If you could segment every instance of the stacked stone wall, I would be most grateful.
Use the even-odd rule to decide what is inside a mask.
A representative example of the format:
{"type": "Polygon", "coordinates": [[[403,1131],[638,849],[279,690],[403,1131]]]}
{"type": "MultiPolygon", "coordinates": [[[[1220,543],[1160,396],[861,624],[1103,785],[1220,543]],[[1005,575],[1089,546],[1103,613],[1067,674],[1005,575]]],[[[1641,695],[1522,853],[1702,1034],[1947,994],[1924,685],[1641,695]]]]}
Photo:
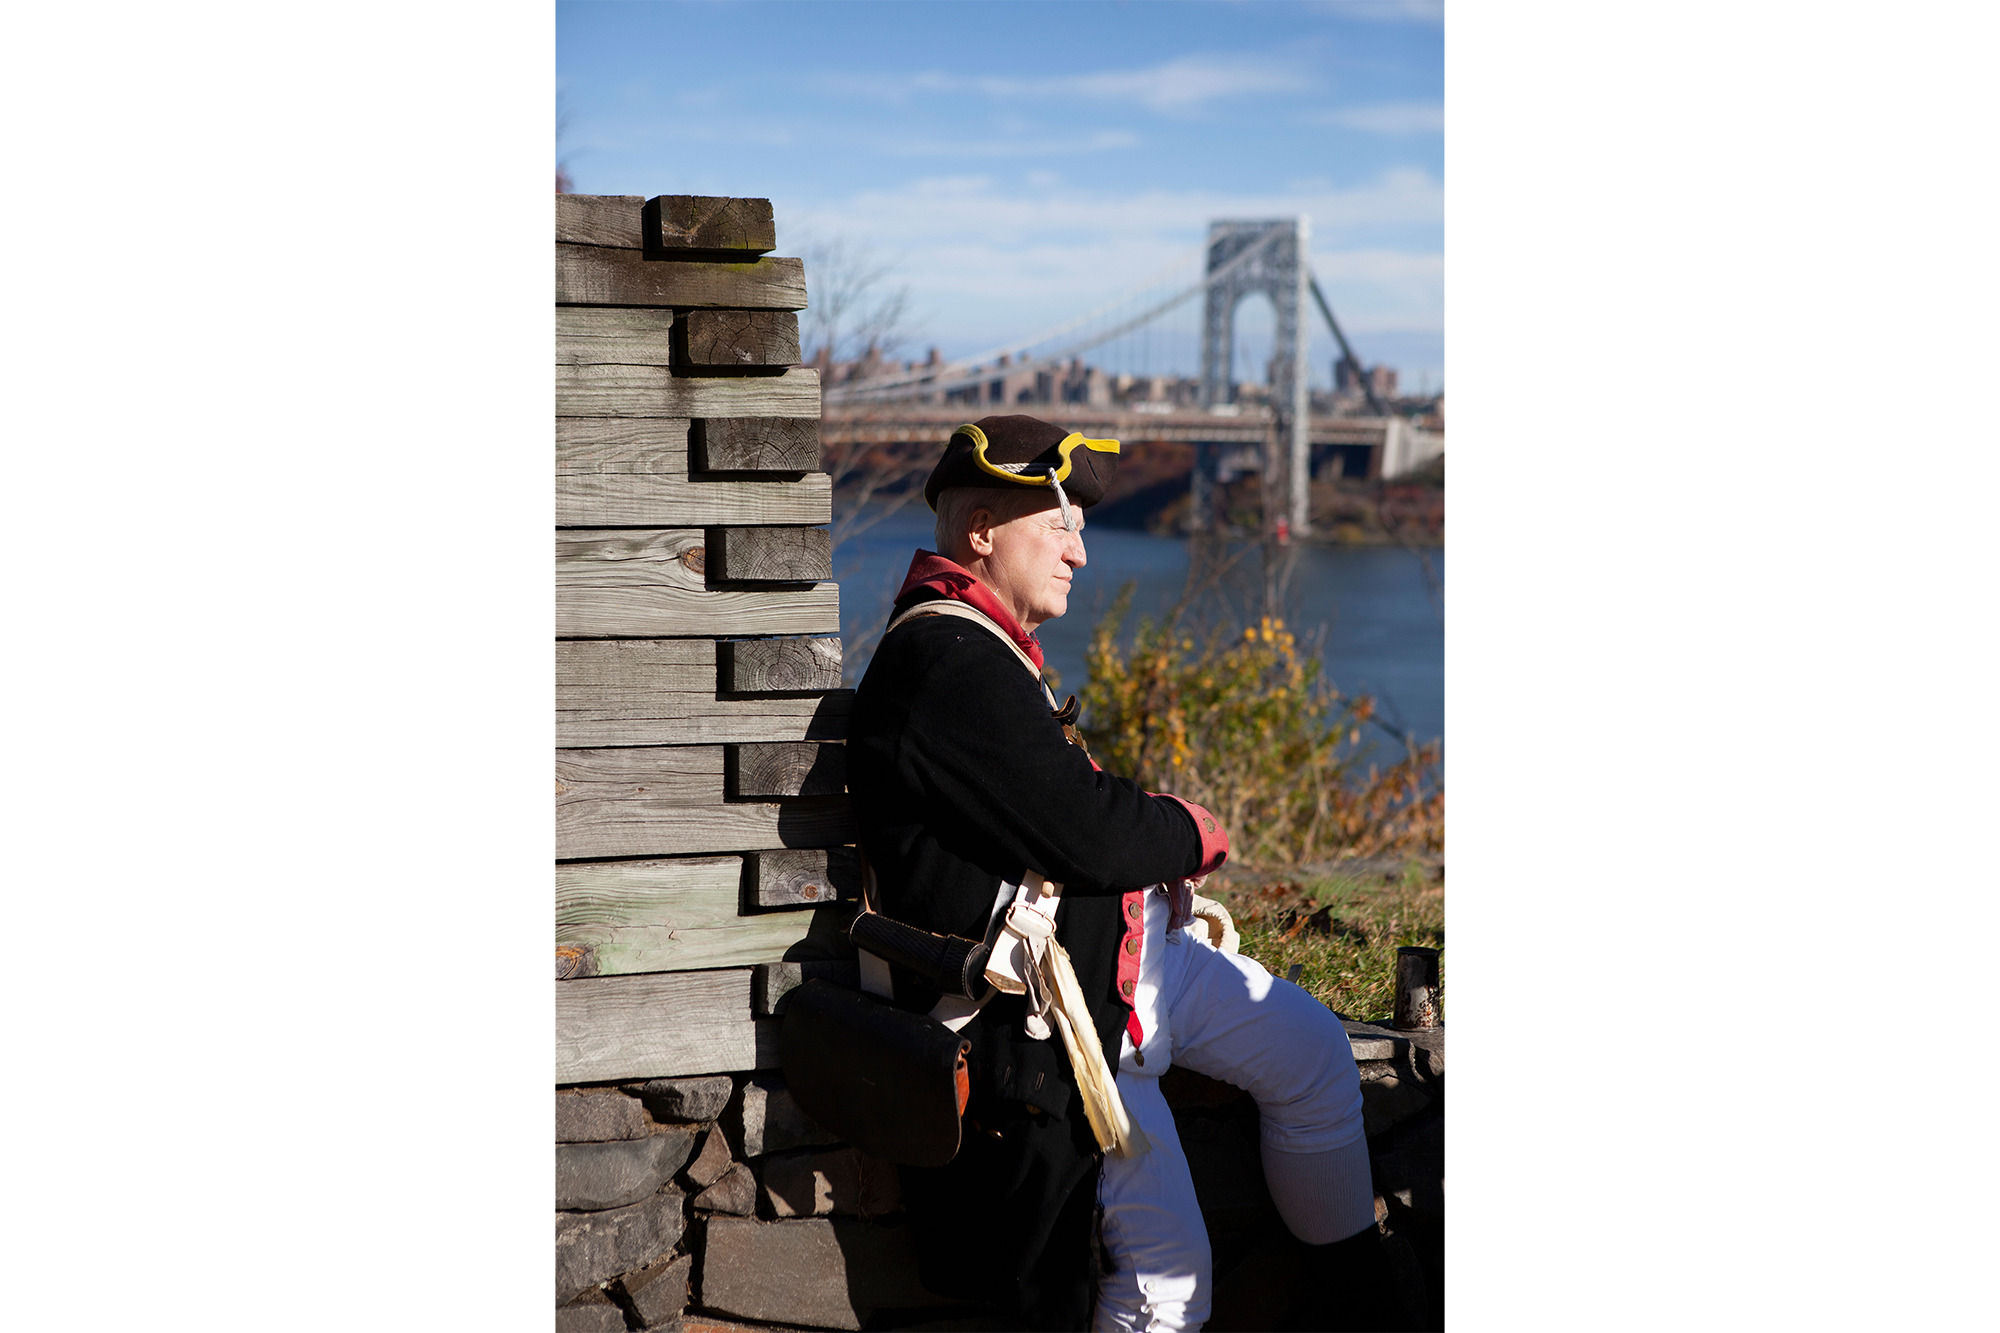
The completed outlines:
{"type": "MultiPolygon", "coordinates": [[[[919,1282],[896,1167],[839,1143],[801,1111],[774,1070],[559,1088],[557,1092],[557,1333],[691,1333],[751,1326],[791,1329],[1005,1329],[996,1313],[943,1300],[919,1282]]],[[[1276,1213],[1261,1177],[1256,1103],[1238,1088],[1175,1069],[1162,1080],[1189,1162],[1216,1263],[1214,1333],[1280,1327],[1311,1292],[1310,1260],[1276,1213]]],[[[1377,1221],[1413,1327],[1442,1328],[1444,1029],[1406,1032],[1350,1021],[1346,1027],[1362,1078],[1364,1121],[1375,1177],[1377,1221]]]]}

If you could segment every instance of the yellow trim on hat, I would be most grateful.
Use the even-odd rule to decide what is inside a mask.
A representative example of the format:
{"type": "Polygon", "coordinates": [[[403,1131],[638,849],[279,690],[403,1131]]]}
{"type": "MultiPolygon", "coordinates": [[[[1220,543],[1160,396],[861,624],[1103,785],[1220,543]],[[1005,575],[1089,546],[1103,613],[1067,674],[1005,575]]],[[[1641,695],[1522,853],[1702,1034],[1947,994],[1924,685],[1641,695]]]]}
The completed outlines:
{"type": "MultiPolygon", "coordinates": [[[[954,435],[964,434],[974,442],[974,461],[980,469],[997,478],[1019,484],[1048,487],[1051,483],[1045,471],[1040,477],[1018,473],[987,460],[986,453],[989,442],[982,429],[971,422],[956,428],[954,435]]],[[[1120,442],[1115,439],[1091,439],[1073,431],[1056,446],[1062,461],[1054,476],[1057,482],[1066,481],[1072,472],[1074,451],[1079,445],[1095,452],[1120,453],[1120,442]]]]}

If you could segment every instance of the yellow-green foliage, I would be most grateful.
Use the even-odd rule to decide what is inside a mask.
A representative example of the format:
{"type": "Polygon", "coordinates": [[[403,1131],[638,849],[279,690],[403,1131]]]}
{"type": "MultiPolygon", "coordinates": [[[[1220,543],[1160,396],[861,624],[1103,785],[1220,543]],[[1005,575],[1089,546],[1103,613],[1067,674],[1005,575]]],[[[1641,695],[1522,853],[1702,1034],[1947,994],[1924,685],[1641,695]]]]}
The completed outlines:
{"type": "Polygon", "coordinates": [[[1372,698],[1342,696],[1322,678],[1319,658],[1301,655],[1294,636],[1281,621],[1267,618],[1233,638],[1219,631],[1198,639],[1179,630],[1177,615],[1158,625],[1143,617],[1127,651],[1116,641],[1133,593],[1129,583],[1095,629],[1088,653],[1083,725],[1092,752],[1107,770],[1135,779],[1150,790],[1172,792],[1212,810],[1231,832],[1233,858],[1261,865],[1289,865],[1337,855],[1442,849],[1443,797],[1435,745],[1408,753],[1381,772],[1371,764],[1364,773],[1341,751],[1343,738],[1351,748],[1374,710],[1372,698]]]}

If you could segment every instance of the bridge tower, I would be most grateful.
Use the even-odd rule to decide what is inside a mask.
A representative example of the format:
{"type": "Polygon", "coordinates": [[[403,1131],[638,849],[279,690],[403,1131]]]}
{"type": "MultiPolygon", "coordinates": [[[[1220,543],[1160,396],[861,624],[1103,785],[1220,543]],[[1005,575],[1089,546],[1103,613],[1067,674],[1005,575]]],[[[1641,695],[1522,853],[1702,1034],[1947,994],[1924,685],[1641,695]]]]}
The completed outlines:
{"type": "MultiPolygon", "coordinates": [[[[1277,417],[1263,457],[1265,538],[1278,534],[1281,520],[1291,533],[1302,534],[1308,525],[1309,444],[1307,334],[1304,324],[1311,278],[1307,254],[1310,230],[1307,216],[1282,219],[1212,221],[1208,233],[1207,272],[1213,275],[1253,248],[1257,251],[1208,286],[1205,296],[1202,350],[1202,402],[1206,408],[1229,402],[1235,311],[1243,298],[1257,291],[1269,297],[1275,311],[1271,402],[1277,417]]],[[[1212,528],[1218,447],[1201,445],[1192,482],[1196,530],[1212,528]]]]}

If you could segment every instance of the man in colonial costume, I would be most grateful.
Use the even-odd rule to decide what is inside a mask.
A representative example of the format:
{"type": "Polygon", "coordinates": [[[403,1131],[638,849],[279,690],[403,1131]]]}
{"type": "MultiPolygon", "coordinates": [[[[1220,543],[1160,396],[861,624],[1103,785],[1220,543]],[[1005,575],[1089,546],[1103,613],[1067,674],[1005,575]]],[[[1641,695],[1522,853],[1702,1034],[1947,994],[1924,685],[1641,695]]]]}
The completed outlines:
{"type": "Polygon", "coordinates": [[[1042,681],[1037,626],[1067,611],[1074,573],[1086,564],[1082,513],[1105,496],[1120,448],[1024,415],[996,415],[959,427],[925,487],[937,517],[936,551],[917,551],[885,635],[857,691],[848,744],[849,783],[883,915],[924,930],[992,943],[997,964],[1014,948],[1024,974],[1061,954],[1064,984],[999,985],[980,1003],[943,995],[913,971],[894,968],[894,1003],[954,1023],[970,1043],[970,1092],[959,1153],[944,1167],[901,1169],[927,1286],[996,1306],[1039,1328],[1195,1329],[1208,1317],[1211,1277],[1208,1241],[1159,1076],[1175,1063],[1247,1089],[1259,1103],[1265,1179],[1289,1229],[1315,1251],[1329,1327],[1392,1327],[1385,1305],[1357,1071],[1341,1022],[1309,994],[1211,941],[1192,890],[1227,857],[1228,834],[1208,810],[1100,770],[1074,739],[1075,699],[1059,709],[1042,681]]]}

